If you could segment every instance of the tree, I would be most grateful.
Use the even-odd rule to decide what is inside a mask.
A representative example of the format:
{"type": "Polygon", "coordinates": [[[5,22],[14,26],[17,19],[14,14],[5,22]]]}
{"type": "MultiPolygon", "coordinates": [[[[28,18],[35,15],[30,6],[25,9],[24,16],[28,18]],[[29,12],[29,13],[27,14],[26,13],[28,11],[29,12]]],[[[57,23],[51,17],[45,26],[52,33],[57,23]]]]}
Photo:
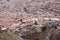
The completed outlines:
{"type": "Polygon", "coordinates": [[[46,31],[47,30],[47,26],[44,25],[41,29],[41,31],[46,31]]]}
{"type": "Polygon", "coordinates": [[[28,11],[25,7],[24,10],[25,12],[29,12],[28,11]]]}
{"type": "Polygon", "coordinates": [[[19,20],[22,22],[22,19],[19,20]]]}
{"type": "Polygon", "coordinates": [[[51,2],[47,3],[50,4],[51,4],[51,2]]]}
{"type": "Polygon", "coordinates": [[[56,25],[52,25],[53,28],[57,29],[57,26],[56,25]]]}
{"type": "Polygon", "coordinates": [[[33,24],[38,25],[38,23],[35,19],[35,23],[33,24]]]}

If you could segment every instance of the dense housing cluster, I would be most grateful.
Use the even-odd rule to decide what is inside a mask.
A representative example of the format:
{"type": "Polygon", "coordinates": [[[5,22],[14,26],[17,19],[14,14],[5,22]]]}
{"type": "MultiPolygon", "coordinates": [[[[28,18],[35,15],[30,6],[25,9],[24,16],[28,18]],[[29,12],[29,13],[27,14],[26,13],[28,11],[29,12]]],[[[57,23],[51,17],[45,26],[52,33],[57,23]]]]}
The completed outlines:
{"type": "Polygon", "coordinates": [[[44,40],[42,39],[46,40],[50,40],[48,39],[53,40],[60,40],[55,37],[56,39],[52,39],[54,38],[54,36],[57,36],[54,34],[57,30],[57,34],[59,34],[60,26],[60,0],[0,0],[0,24],[1,30],[2,30],[6,32],[13,32],[13,33],[18,35],[18,36],[23,38],[23,40],[25,39],[26,40],[41,40],[39,39],[44,40]],[[52,38],[51,37],[52,35],[52,38]]]}

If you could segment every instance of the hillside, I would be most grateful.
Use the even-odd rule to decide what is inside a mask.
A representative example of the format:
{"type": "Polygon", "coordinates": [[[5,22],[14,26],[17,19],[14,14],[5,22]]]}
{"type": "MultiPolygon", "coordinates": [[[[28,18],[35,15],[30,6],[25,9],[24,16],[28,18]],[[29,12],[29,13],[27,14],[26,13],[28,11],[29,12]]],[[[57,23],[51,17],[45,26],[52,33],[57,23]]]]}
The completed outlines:
{"type": "Polygon", "coordinates": [[[20,40],[20,38],[16,35],[12,33],[0,32],[0,40],[20,40]]]}

